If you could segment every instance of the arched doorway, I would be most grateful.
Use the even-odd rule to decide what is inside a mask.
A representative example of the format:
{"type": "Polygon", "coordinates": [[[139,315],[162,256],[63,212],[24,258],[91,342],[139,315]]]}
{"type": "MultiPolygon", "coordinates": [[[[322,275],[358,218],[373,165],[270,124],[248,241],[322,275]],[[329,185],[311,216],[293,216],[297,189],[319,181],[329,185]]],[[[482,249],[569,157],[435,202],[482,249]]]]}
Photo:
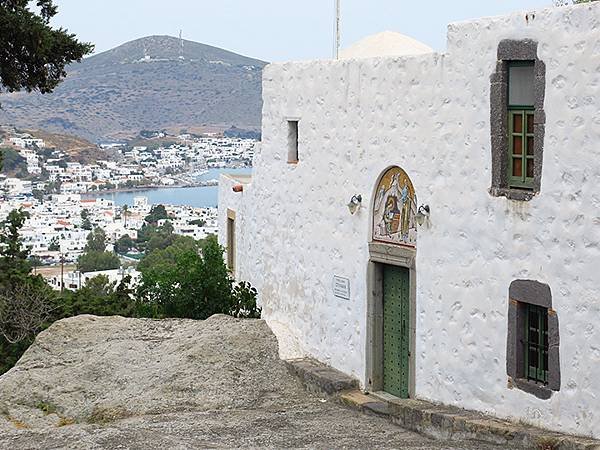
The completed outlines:
{"type": "Polygon", "coordinates": [[[367,362],[367,389],[372,392],[382,391],[400,398],[408,398],[414,396],[414,361],[416,304],[415,306],[416,286],[415,260],[417,241],[417,225],[416,221],[417,201],[413,185],[405,170],[394,165],[383,172],[376,183],[371,210],[371,229],[369,247],[368,283],[367,362]]]}

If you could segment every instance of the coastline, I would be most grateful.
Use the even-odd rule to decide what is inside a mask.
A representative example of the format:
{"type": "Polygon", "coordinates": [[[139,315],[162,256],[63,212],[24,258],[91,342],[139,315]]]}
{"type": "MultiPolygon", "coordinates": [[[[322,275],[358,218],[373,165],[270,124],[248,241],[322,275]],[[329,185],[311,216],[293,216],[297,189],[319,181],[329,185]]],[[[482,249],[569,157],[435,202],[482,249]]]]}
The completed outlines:
{"type": "MultiPolygon", "coordinates": [[[[108,194],[131,193],[149,191],[160,189],[197,188],[204,187],[214,187],[218,186],[218,174],[217,178],[203,181],[184,183],[179,183],[171,185],[150,184],[146,185],[127,187],[122,187],[111,189],[98,190],[94,191],[81,192],[82,197],[99,197],[108,194]]],[[[251,170],[253,167],[228,167],[224,168],[217,168],[209,169],[208,174],[210,170],[217,170],[221,173],[230,170],[234,171],[239,170],[251,170]]]]}
{"type": "Polygon", "coordinates": [[[92,191],[88,191],[80,194],[83,196],[100,196],[105,194],[126,193],[159,189],[193,188],[194,187],[209,187],[216,186],[219,184],[216,182],[202,182],[198,183],[185,184],[167,185],[148,185],[132,187],[111,189],[92,191]]]}

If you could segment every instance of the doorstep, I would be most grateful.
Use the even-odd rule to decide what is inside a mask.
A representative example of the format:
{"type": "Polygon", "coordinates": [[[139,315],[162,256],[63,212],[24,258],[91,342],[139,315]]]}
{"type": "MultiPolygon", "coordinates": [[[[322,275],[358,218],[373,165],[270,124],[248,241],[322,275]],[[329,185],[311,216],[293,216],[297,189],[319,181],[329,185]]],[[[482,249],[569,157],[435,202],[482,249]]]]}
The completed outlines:
{"type": "Polygon", "coordinates": [[[309,391],[337,397],[343,404],[366,413],[381,416],[406,429],[419,432],[438,439],[464,440],[468,439],[503,445],[508,449],[573,450],[600,450],[600,441],[593,439],[554,432],[528,425],[495,418],[478,412],[466,410],[456,407],[441,405],[414,399],[401,399],[383,392],[367,393],[360,391],[356,380],[340,372],[313,359],[306,358],[286,361],[289,371],[301,379],[309,391]]]}
{"type": "Polygon", "coordinates": [[[289,372],[300,379],[308,391],[319,394],[331,395],[335,395],[345,391],[355,390],[359,388],[358,380],[343,373],[312,358],[301,358],[297,359],[284,360],[289,372]]]}
{"type": "Polygon", "coordinates": [[[477,440],[495,444],[504,445],[508,448],[515,448],[549,450],[600,450],[600,441],[594,439],[562,434],[527,425],[499,419],[478,412],[411,399],[400,399],[384,393],[365,394],[360,391],[351,391],[340,394],[339,398],[345,404],[365,412],[385,417],[401,427],[440,439],[477,440]]]}

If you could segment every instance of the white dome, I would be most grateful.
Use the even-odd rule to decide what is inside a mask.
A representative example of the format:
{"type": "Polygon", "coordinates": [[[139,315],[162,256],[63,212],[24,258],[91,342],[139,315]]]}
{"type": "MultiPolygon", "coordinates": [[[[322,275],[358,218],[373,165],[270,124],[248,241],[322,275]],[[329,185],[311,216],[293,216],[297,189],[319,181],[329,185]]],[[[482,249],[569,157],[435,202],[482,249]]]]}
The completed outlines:
{"type": "Polygon", "coordinates": [[[364,38],[352,45],[340,51],[339,59],[353,59],[377,57],[382,57],[403,56],[424,54],[433,52],[432,48],[412,38],[396,32],[386,31],[364,38]]]}

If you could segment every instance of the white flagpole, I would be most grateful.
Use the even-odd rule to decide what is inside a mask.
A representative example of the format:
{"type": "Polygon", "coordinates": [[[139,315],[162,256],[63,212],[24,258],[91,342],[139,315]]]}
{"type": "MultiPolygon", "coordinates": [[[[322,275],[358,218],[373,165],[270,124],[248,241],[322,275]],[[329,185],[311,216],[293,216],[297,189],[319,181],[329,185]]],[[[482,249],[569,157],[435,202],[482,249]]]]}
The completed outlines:
{"type": "Polygon", "coordinates": [[[336,6],[335,29],[335,60],[339,59],[340,39],[340,6],[341,0],[335,0],[336,2],[336,6]]]}

